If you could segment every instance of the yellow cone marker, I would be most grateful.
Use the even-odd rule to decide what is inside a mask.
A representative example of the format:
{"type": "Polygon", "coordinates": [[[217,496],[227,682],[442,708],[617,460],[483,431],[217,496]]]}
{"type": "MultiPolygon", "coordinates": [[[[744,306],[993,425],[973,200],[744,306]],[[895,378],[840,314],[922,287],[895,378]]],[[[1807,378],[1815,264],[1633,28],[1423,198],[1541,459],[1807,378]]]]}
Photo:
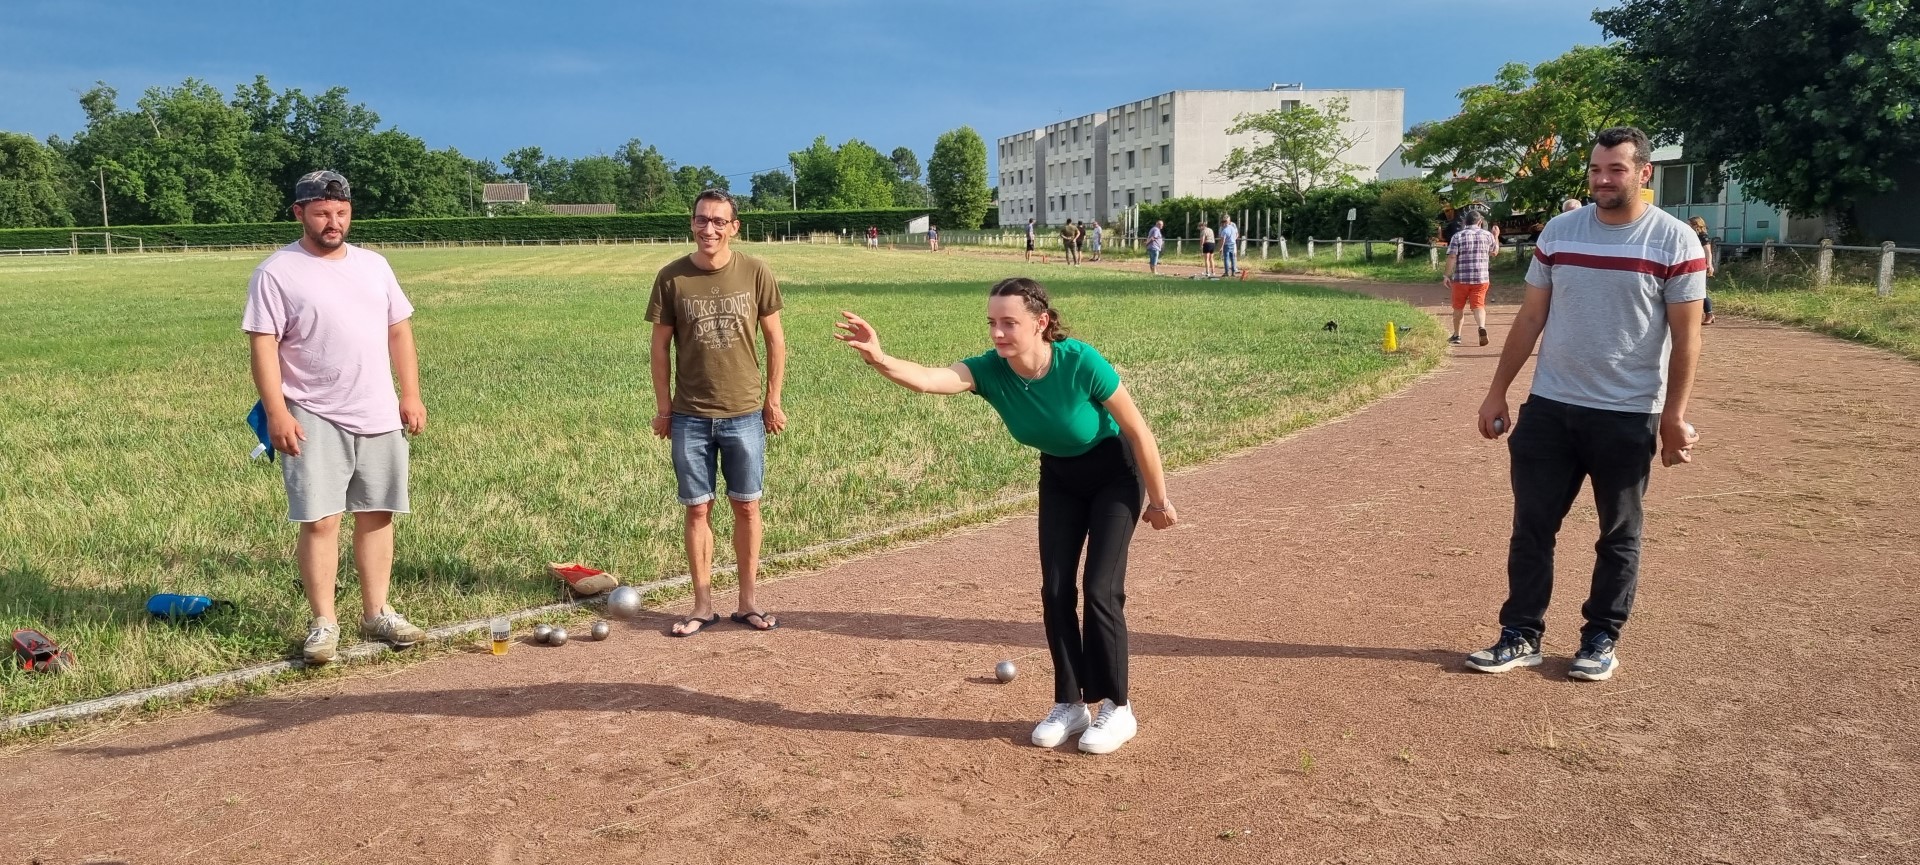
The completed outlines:
{"type": "Polygon", "coordinates": [[[1389,353],[1398,352],[1398,347],[1397,326],[1391,321],[1386,324],[1385,336],[1383,343],[1383,350],[1389,353]]]}

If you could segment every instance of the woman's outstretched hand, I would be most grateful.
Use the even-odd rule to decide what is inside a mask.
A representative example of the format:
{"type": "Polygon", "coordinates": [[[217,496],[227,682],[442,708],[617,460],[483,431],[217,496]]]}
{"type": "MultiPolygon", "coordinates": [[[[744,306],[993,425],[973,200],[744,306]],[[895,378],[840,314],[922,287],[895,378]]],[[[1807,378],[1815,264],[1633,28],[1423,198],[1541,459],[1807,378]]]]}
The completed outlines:
{"type": "Polygon", "coordinates": [[[842,311],[841,314],[846,321],[834,323],[837,330],[832,336],[860,353],[864,361],[870,364],[878,362],[884,356],[876,330],[866,321],[850,311],[842,311]]]}

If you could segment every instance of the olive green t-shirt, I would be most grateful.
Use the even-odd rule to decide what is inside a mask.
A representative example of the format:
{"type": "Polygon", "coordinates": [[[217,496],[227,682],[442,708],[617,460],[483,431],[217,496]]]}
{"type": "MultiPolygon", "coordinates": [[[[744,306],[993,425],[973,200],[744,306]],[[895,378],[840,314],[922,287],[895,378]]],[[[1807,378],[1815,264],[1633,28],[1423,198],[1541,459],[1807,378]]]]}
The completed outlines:
{"type": "Polygon", "coordinates": [[[1122,384],[1113,366],[1092,346],[1074,338],[1052,343],[1053,355],[1049,371],[1037,380],[1023,379],[993,350],[963,360],[974,377],[974,391],[996,409],[1016,440],[1052,456],[1069,457],[1083,455],[1102,440],[1120,435],[1118,424],[1103,405],[1122,384]]]}
{"type": "Polygon", "coordinates": [[[738,417],[762,409],[765,394],[755,335],[760,319],[783,308],[778,283],[764,261],[735,251],[725,266],[712,272],[694,265],[691,254],[675,260],[658,271],[645,316],[649,322],[674,327],[675,377],[671,406],[674,413],[713,418],[738,417]]]}

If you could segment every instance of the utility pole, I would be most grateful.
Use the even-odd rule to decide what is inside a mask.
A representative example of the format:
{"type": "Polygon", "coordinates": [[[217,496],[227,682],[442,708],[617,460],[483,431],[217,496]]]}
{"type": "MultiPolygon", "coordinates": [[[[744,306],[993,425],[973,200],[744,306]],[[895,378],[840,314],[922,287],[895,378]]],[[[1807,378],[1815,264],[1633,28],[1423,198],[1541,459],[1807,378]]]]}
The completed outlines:
{"type": "Polygon", "coordinates": [[[797,211],[797,168],[790,156],[789,166],[791,183],[790,190],[792,194],[792,209],[797,211]]]}
{"type": "Polygon", "coordinates": [[[99,180],[96,184],[99,190],[100,194],[102,221],[103,228],[110,228],[104,184],[104,167],[98,169],[99,173],[99,180]]]}

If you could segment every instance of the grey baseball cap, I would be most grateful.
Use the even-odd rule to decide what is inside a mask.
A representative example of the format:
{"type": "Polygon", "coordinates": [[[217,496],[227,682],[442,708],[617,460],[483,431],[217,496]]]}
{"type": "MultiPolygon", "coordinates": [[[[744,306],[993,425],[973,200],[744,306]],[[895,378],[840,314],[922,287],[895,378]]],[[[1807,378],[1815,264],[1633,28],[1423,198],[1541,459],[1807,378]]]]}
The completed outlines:
{"type": "Polygon", "coordinates": [[[346,178],[340,173],[330,170],[317,170],[302,176],[296,183],[293,201],[296,205],[322,199],[344,201],[351,201],[351,187],[346,178]]]}

